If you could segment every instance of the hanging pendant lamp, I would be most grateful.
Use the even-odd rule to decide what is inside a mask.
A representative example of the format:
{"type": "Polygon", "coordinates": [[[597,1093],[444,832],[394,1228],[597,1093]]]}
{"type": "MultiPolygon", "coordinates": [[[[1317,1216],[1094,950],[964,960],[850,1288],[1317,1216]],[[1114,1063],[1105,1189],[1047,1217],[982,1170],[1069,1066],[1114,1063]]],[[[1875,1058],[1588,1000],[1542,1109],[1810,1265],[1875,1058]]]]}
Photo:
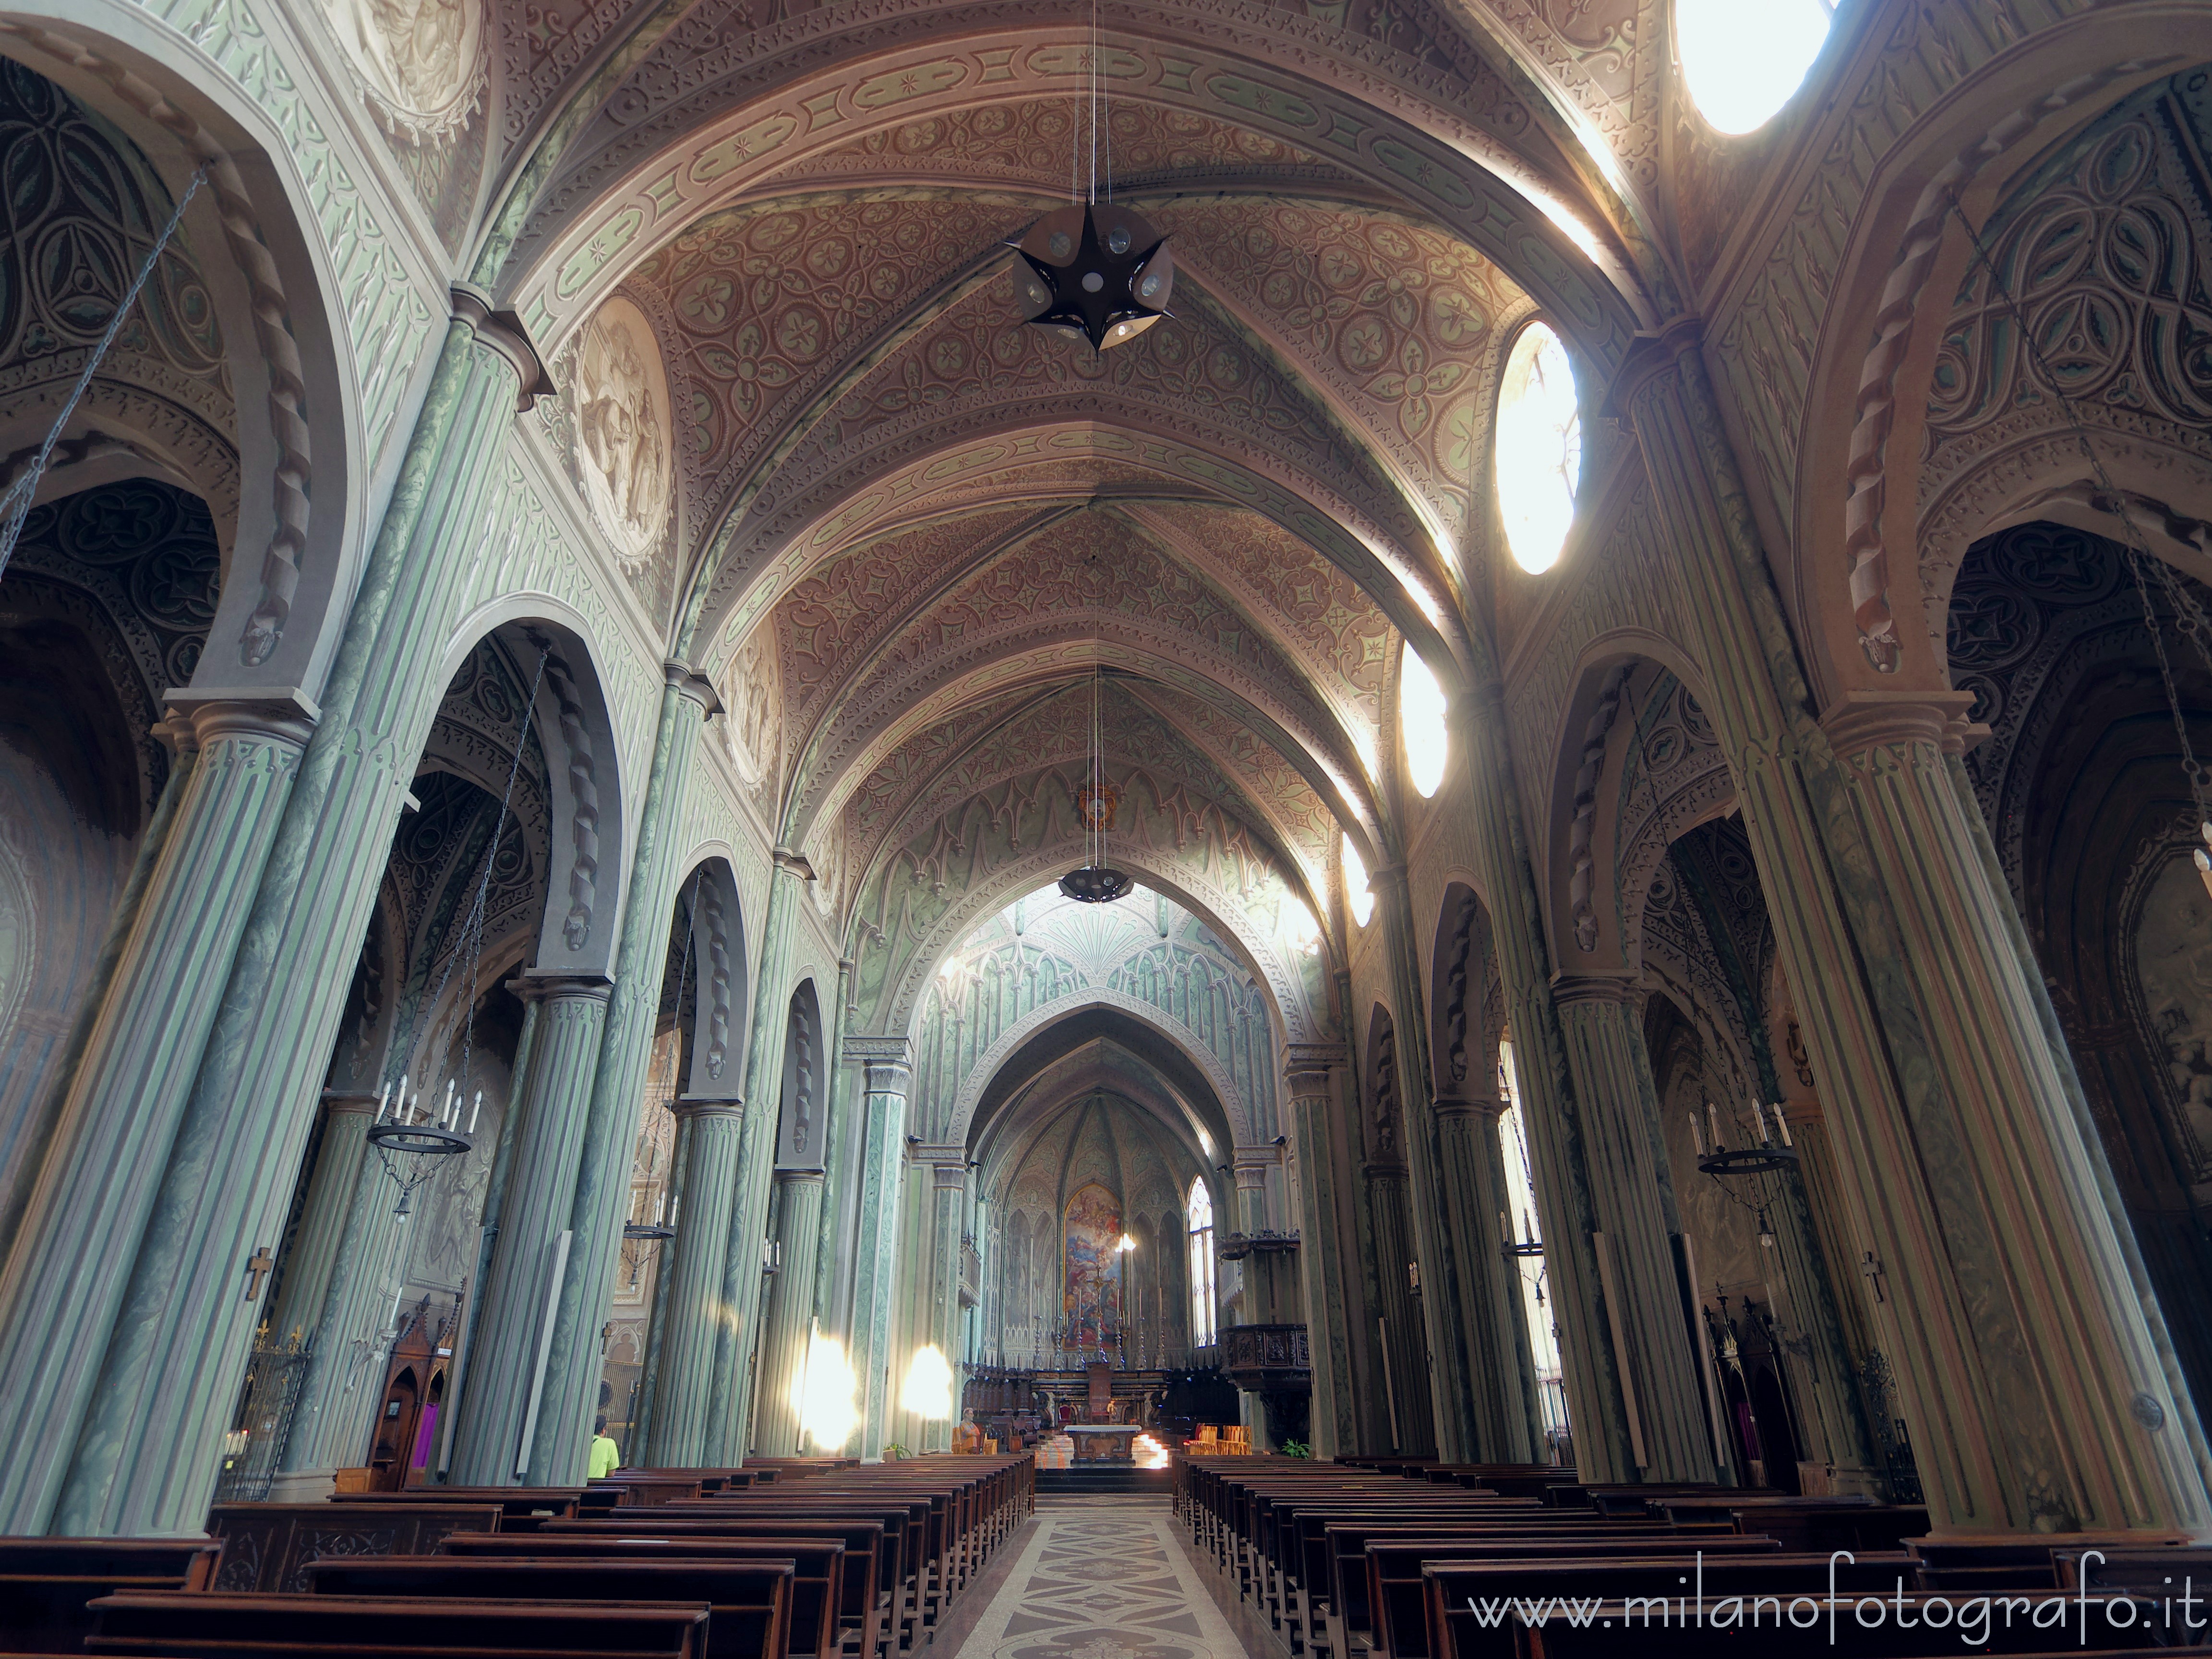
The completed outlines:
{"type": "Polygon", "coordinates": [[[1106,97],[1099,70],[1101,60],[1097,3],[1093,1],[1090,54],[1090,186],[1086,199],[1074,188],[1080,168],[1081,122],[1076,125],[1070,187],[1079,202],[1046,216],[1012,246],[1023,262],[1015,270],[1017,290],[1026,305],[1026,323],[1088,341],[1096,352],[1128,343],[1164,317],[1175,273],[1164,237],[1139,216],[1111,203],[1111,129],[1106,129],[1105,202],[1100,200],[1099,150],[1106,97]]]}
{"type": "Polygon", "coordinates": [[[1094,660],[1092,681],[1093,702],[1090,762],[1086,780],[1074,794],[1074,808],[1086,836],[1086,863],[1062,878],[1058,885],[1064,896],[1085,903],[1110,902],[1126,896],[1135,885],[1131,875],[1106,863],[1105,840],[1117,813],[1120,794],[1104,778],[1100,702],[1101,670],[1094,660]]]}

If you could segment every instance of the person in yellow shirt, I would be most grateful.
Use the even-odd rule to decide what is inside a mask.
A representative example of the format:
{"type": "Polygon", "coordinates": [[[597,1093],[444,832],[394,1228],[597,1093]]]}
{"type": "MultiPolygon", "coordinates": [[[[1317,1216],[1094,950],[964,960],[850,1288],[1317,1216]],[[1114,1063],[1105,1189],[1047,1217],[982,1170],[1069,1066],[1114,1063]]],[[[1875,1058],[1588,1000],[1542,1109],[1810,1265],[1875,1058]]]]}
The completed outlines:
{"type": "Polygon", "coordinates": [[[612,1473],[620,1464],[620,1453],[616,1442],[606,1434],[607,1418],[603,1413],[595,1419],[593,1436],[590,1447],[587,1465],[587,1479],[599,1480],[612,1473]]]}

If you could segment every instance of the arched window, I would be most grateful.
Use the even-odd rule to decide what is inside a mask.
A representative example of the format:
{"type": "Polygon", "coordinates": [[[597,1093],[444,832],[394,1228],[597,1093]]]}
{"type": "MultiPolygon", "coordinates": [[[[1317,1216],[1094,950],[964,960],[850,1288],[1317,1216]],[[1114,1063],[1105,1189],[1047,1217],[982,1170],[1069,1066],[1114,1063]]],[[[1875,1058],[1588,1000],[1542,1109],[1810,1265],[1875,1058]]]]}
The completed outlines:
{"type": "Polygon", "coordinates": [[[1212,1346],[1216,1341],[1216,1286],[1212,1206],[1202,1179],[1194,1179],[1187,1207],[1190,1272],[1192,1346],[1198,1347],[1212,1346]]]}
{"type": "Polygon", "coordinates": [[[1764,125],[1789,101],[1817,56],[1827,35],[1834,11],[1833,0],[1676,0],[1674,13],[1676,52],[1686,86],[1701,117],[1719,133],[1746,134],[1764,125]]]}
{"type": "Polygon", "coordinates": [[[1516,339],[1501,378],[1494,450],[1497,500],[1510,550],[1519,567],[1533,574],[1547,571],[1557,561],[1572,522],[1579,480],[1582,441],[1578,403],[1572,366],[1561,339],[1550,327],[1538,321],[1527,326],[1516,339]]]}
{"type": "Polygon", "coordinates": [[[1372,915],[1374,899],[1369,890],[1369,878],[1362,859],[1349,836],[1345,836],[1342,843],[1343,870],[1347,902],[1356,923],[1364,927],[1368,924],[1372,915]]]}
{"type": "Polygon", "coordinates": [[[1449,753],[1444,696],[1435,675],[1424,660],[1409,648],[1403,653],[1399,698],[1401,731],[1410,782],[1425,799],[1434,796],[1443,780],[1449,753]]]}

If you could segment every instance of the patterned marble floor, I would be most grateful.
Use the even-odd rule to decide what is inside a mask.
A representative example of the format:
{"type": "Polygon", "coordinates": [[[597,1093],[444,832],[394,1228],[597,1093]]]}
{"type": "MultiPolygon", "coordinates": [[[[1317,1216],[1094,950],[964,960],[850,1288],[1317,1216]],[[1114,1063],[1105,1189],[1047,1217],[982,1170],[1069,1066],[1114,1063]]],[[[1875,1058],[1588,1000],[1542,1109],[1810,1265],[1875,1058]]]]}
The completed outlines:
{"type": "Polygon", "coordinates": [[[1248,1659],[1247,1653],[1172,1537],[1173,1518],[1157,1499],[1146,1502],[1039,1507],[1030,1539],[997,1594],[956,1650],[957,1659],[1248,1659]]]}

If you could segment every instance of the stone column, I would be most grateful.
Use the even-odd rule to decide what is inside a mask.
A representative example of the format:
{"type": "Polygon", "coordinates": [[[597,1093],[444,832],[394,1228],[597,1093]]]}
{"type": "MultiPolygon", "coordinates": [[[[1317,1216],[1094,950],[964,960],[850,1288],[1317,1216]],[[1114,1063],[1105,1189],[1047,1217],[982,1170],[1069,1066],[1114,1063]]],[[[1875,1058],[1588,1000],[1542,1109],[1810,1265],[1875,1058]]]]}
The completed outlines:
{"type": "Polygon", "coordinates": [[[536,359],[518,329],[493,319],[482,295],[456,288],[453,323],[358,585],[318,712],[288,693],[283,707],[252,711],[227,690],[172,694],[201,730],[200,798],[185,802],[76,1081],[17,1249],[0,1282],[0,1353],[37,1357],[13,1374],[40,1378],[30,1412],[16,1419],[25,1450],[0,1476],[0,1529],[89,1534],[194,1533],[203,1522],[260,1304],[246,1297],[250,1259],[276,1242],[408,781],[444,680],[442,657],[469,563],[481,554],[484,495],[514,414],[541,381],[536,359]]]}
{"type": "Polygon", "coordinates": [[[711,1436],[708,1416],[714,1353],[720,1327],[722,1273],[732,1211],[735,1205],[744,1111],[740,1100],[690,1097],[675,1102],[681,1175],[675,1197],[677,1237],[663,1248],[666,1291],[657,1322],[652,1416],[639,1461],[647,1468],[706,1468],[711,1436]]]}
{"type": "MultiPolygon", "coordinates": [[[[64,1499],[81,1449],[97,1462],[118,1427],[106,1422],[101,1381],[112,1344],[151,1310],[133,1305],[137,1250],[162,1213],[167,1164],[180,1146],[187,1161],[213,1153],[193,1141],[210,1127],[192,1121],[189,1092],[247,921],[249,897],[269,858],[318,710],[295,696],[191,702],[184,720],[167,722],[179,748],[196,751],[173,822],[59,1110],[0,1277],[0,1354],[21,1383],[20,1453],[0,1469],[0,1532],[43,1533],[68,1514],[67,1530],[94,1534],[122,1529],[120,1493],[64,1499]]],[[[266,1306],[247,1261],[280,1242],[272,1229],[209,1267],[237,1334],[240,1362],[266,1306]]],[[[213,1436],[194,1450],[210,1483],[216,1469],[213,1436]]],[[[140,1473],[153,1486],[164,1479],[158,1468],[140,1473]]]]}
{"type": "Polygon", "coordinates": [[[1593,1484],[1633,1480],[1638,1472],[1620,1365],[1613,1346],[1594,1237],[1598,1232],[1584,1145],[1585,1103],[1577,1092],[1552,994],[1550,955],[1505,738],[1508,724],[1499,684],[1492,678],[1452,702],[1449,715],[1451,736],[1468,748],[1471,819],[1512,1037],[1530,1152],[1531,1175],[1546,1247],[1545,1265],[1558,1331],[1578,1474],[1593,1484]]]}
{"type": "Polygon", "coordinates": [[[898,1380],[887,1376],[896,1290],[897,1205],[902,1182],[907,1098],[911,1078],[911,1042],[907,1037],[848,1036],[843,1042],[844,1058],[864,1067],[863,1114],[854,1286],[848,1355],[862,1383],[861,1455],[879,1457],[898,1380]]]}
{"type": "Polygon", "coordinates": [[[1953,771],[1965,694],[1906,689],[1850,692],[1819,725],[1701,358],[1698,324],[1687,318],[1645,343],[1625,370],[1614,398],[1629,410],[1707,664],[1710,712],[1730,760],[1826,1115],[1850,1228],[1875,1287],[1875,1321],[1911,1429],[1937,1533],[2201,1532],[2212,1522],[2201,1429],[2171,1364],[2159,1316],[2044,992],[1953,771]]]}
{"type": "Polygon", "coordinates": [[[932,1163],[928,1243],[929,1262],[927,1299],[919,1334],[923,1343],[935,1346],[952,1371],[951,1412],[948,1416],[921,1420],[921,1451],[949,1451],[951,1425],[959,1416],[963,1371],[958,1339],[959,1289],[966,1197],[965,1148],[959,1148],[959,1161],[932,1163]]]}
{"type": "Polygon", "coordinates": [[[777,1110],[757,1110],[745,1127],[738,1166],[737,1200],[732,1209],[723,1265],[724,1322],[718,1338],[708,1417],[720,1454],[716,1465],[741,1463],[748,1449],[763,1282],[762,1261],[780,1127],[780,1103],[796,925],[813,872],[805,860],[785,848],[775,851],[744,1073],[746,1092],[755,1102],[779,1101],[777,1110]]]}
{"type": "Polygon", "coordinates": [[[1719,1472],[1701,1377],[1676,1267],[1675,1239],[1680,1230],[1659,1135],[1657,1097],[1632,986],[1625,974],[1594,974],[1554,980],[1553,996],[1583,1112],[1583,1140],[1598,1243],[1604,1313],[1626,1376],[1631,1437],[1644,1480],[1665,1482],[1710,1481],[1719,1472]]]}
{"type": "Polygon", "coordinates": [[[1383,1419],[1391,1431],[1392,1451],[1413,1456],[1434,1454],[1436,1448],[1431,1370],[1422,1304],[1425,1288],[1419,1283],[1409,1213],[1408,1178],[1404,1165],[1393,1163],[1364,1165],[1374,1261],[1376,1334],[1382,1368],[1383,1419]]]}
{"type": "Polygon", "coordinates": [[[366,1147],[365,1134],[380,1100],[376,1092],[325,1090],[323,1095],[324,1121],[315,1163],[302,1206],[300,1226],[283,1268],[283,1278],[270,1325],[272,1340],[282,1343],[296,1331],[304,1341],[316,1328],[345,1228],[366,1147]]]}
{"type": "Polygon", "coordinates": [[[1342,1044],[1294,1043],[1285,1052],[1285,1089],[1290,1105],[1291,1134],[1299,1158],[1300,1258],[1304,1306],[1312,1368],[1310,1424],[1313,1456],[1325,1461],[1359,1449],[1352,1356],[1356,1340],[1350,1274],[1340,1243],[1339,1174],[1334,1156],[1334,1072],[1346,1062],[1342,1044]]]}
{"type": "Polygon", "coordinates": [[[1508,1208],[1498,1132],[1500,1103],[1494,1098],[1441,1094],[1435,1103],[1438,1178],[1447,1229],[1467,1267],[1460,1280],[1463,1324],[1471,1345],[1474,1440],[1470,1450],[1474,1462],[1534,1462],[1541,1439],[1541,1419],[1516,1259],[1505,1255],[1498,1217],[1508,1208]]]}
{"type": "Polygon", "coordinates": [[[786,1170],[775,1174],[777,1231],[780,1261],[772,1291],[758,1375],[761,1395],[755,1419],[755,1447],[764,1456],[789,1456],[800,1450],[802,1387],[815,1315],[815,1278],[824,1185],[823,1172],[813,1170],[786,1170]]]}
{"type": "Polygon", "coordinates": [[[540,1428],[528,1484],[564,1485],[582,1479],[605,1363],[600,1335],[610,1311],[629,1190],[629,1176],[661,995],[682,853],[680,836],[697,737],[708,713],[720,706],[709,683],[682,663],[666,663],[659,718],[626,894],[613,989],[592,1084],[574,1191],[571,1252],[546,1372],[540,1428]]]}
{"type": "Polygon", "coordinates": [[[527,1462],[523,1462],[521,1438],[554,1307],[549,1300],[557,1265],[563,1280],[575,1267],[572,1222],[592,1087],[613,985],[605,976],[595,975],[526,975],[509,988],[537,1005],[533,1051],[510,1111],[519,1124],[514,1158],[501,1205],[498,1233],[459,1401],[451,1481],[464,1486],[511,1485],[556,1462],[566,1468],[565,1448],[549,1456],[542,1443],[561,1432],[546,1417],[543,1395],[527,1462]]]}

